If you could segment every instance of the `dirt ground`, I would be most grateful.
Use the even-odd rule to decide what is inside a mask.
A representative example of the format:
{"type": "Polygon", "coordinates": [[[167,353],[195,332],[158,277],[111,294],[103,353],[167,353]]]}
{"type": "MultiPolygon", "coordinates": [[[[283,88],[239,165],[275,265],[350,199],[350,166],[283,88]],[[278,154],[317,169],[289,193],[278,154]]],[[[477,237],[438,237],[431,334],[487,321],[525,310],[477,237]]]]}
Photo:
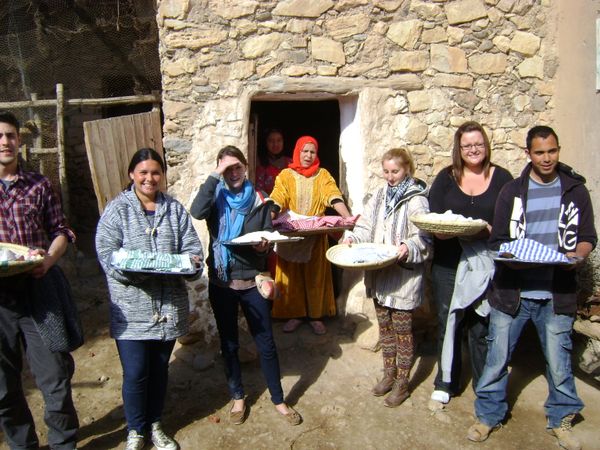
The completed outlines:
{"type": "MultiPolygon", "coordinates": [[[[282,381],[287,400],[304,416],[304,424],[292,428],[274,411],[257,362],[244,364],[244,379],[249,407],[249,417],[242,426],[229,425],[227,418],[229,403],[220,359],[206,371],[195,371],[184,362],[176,361],[170,367],[170,384],[163,422],[166,430],[173,434],[183,449],[401,449],[406,448],[429,449],[549,449],[558,447],[555,439],[545,432],[543,405],[547,391],[543,370],[543,360],[535,334],[530,330],[523,336],[513,363],[509,392],[511,416],[502,429],[493,433],[485,444],[470,443],[465,437],[467,429],[473,421],[473,393],[469,383],[461,396],[452,400],[445,411],[433,414],[426,409],[435,373],[435,359],[432,341],[420,342],[410,384],[412,395],[404,404],[394,409],[383,407],[383,399],[370,395],[370,389],[381,373],[381,354],[360,349],[352,340],[353,330],[344,327],[341,320],[329,321],[329,333],[324,336],[315,336],[306,325],[290,336],[281,332],[282,322],[276,322],[275,327],[282,371],[282,381]]],[[[73,384],[74,397],[81,424],[79,449],[110,449],[123,448],[126,432],[121,400],[121,371],[114,342],[107,334],[108,311],[104,277],[100,275],[73,282],[73,290],[79,304],[86,333],[86,344],[74,353],[76,368],[73,384]]],[[[579,394],[587,405],[574,429],[587,449],[600,448],[600,408],[598,384],[578,371],[576,380],[579,394]]],[[[42,443],[46,443],[46,430],[43,421],[43,401],[28,373],[24,379],[28,398],[42,443]]],[[[6,443],[1,442],[0,449],[8,449],[6,443]]]]}

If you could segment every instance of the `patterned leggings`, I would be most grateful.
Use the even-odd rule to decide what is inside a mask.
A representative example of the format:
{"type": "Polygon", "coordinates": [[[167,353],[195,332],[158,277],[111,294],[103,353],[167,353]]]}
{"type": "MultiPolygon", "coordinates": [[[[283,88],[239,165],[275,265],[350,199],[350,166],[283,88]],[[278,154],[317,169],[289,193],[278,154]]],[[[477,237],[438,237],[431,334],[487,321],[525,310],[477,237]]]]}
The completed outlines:
{"type": "Polygon", "coordinates": [[[408,381],[410,370],[412,366],[414,353],[414,344],[412,330],[412,310],[397,310],[382,306],[374,298],[374,304],[379,325],[380,337],[380,341],[385,371],[396,369],[397,371],[396,379],[408,381]]]}

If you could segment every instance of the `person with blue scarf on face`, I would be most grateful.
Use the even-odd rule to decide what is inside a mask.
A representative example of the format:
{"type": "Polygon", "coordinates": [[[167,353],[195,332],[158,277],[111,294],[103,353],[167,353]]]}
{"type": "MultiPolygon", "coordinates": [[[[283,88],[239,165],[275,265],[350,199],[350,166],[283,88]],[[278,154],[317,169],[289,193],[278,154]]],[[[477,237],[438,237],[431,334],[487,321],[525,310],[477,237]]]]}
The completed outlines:
{"type": "Polygon", "coordinates": [[[246,179],[247,161],[242,152],[234,146],[226,146],[220,150],[217,156],[217,167],[202,185],[189,210],[194,218],[206,221],[210,239],[210,251],[207,260],[209,279],[209,297],[219,333],[228,387],[233,401],[229,414],[230,423],[241,424],[246,420],[246,405],[239,358],[238,313],[240,305],[259,353],[261,366],[272,401],[279,415],[292,425],[299,425],[303,419],[298,413],[284,402],[279,363],[272,330],[271,315],[272,303],[264,299],[256,285],[256,276],[266,271],[269,242],[265,241],[257,245],[231,245],[226,243],[246,233],[263,230],[272,231],[271,213],[272,201],[262,192],[256,191],[251,183],[246,179]]]}

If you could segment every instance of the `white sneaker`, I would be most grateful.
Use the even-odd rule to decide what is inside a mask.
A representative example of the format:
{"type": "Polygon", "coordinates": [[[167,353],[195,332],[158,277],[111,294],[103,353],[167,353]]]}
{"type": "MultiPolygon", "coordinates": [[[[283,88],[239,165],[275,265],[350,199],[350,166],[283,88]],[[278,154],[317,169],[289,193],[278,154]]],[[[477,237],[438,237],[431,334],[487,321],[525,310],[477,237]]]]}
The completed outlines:
{"type": "Polygon", "coordinates": [[[439,390],[434,390],[431,395],[431,400],[432,400],[445,404],[449,403],[450,399],[450,395],[446,392],[439,390]]]}
{"type": "Polygon", "coordinates": [[[129,430],[126,443],[125,450],[142,450],[145,445],[145,439],[143,435],[138,434],[136,430],[129,430]]]}
{"type": "Polygon", "coordinates": [[[440,411],[444,410],[446,404],[449,403],[450,398],[449,394],[443,391],[439,390],[434,390],[428,403],[428,409],[434,413],[440,411]]]}
{"type": "Polygon", "coordinates": [[[151,427],[151,440],[157,450],[178,450],[179,447],[175,440],[168,436],[162,429],[160,422],[154,422],[151,427]]]}

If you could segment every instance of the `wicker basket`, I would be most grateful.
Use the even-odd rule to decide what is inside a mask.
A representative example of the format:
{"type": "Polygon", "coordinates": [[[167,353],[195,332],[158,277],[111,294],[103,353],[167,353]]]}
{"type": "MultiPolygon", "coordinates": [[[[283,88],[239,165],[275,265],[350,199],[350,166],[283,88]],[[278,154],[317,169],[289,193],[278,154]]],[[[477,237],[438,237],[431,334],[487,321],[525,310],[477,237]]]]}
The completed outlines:
{"type": "MultiPolygon", "coordinates": [[[[26,272],[43,263],[43,258],[42,257],[33,260],[11,261],[0,261],[0,277],[7,277],[26,272]]],[[[0,242],[0,248],[7,249],[19,255],[27,256],[29,251],[27,247],[15,244],[0,242]]]]}
{"type": "Polygon", "coordinates": [[[486,221],[479,219],[475,220],[451,221],[446,221],[438,219],[433,219],[425,215],[416,215],[409,218],[419,229],[432,233],[437,233],[455,236],[467,236],[475,234],[484,229],[487,225],[486,221]]]}
{"type": "Polygon", "coordinates": [[[331,263],[344,268],[367,270],[379,269],[392,264],[397,260],[398,255],[398,251],[397,247],[391,245],[370,243],[361,243],[357,244],[341,244],[331,247],[326,253],[326,257],[331,263]]]}

